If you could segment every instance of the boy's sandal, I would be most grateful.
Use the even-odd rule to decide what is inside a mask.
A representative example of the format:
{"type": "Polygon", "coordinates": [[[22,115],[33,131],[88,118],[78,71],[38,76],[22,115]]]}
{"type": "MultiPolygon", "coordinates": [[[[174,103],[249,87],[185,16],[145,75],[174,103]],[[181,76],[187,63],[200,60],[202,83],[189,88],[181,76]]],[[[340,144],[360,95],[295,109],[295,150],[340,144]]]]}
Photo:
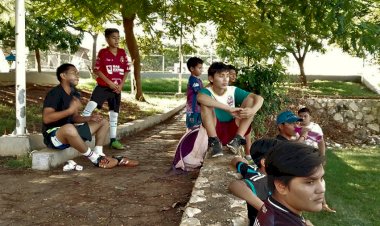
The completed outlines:
{"type": "Polygon", "coordinates": [[[116,160],[116,159],[104,156],[100,156],[98,159],[97,163],[95,164],[94,165],[100,168],[109,169],[113,168],[118,165],[118,160],[116,160]]]}
{"type": "Polygon", "coordinates": [[[132,160],[124,156],[113,156],[114,159],[117,159],[118,163],[118,166],[130,167],[134,167],[140,164],[139,163],[137,160],[132,160]]]}
{"type": "Polygon", "coordinates": [[[330,208],[327,204],[323,204],[322,206],[322,210],[330,213],[336,213],[336,210],[330,208]]]}

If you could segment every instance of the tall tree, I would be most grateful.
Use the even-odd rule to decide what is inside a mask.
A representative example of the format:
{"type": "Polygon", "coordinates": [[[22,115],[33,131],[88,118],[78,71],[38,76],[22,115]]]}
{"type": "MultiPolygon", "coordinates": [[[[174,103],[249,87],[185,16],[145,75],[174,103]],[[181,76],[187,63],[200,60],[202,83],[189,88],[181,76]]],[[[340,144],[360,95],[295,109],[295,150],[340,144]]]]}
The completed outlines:
{"type": "Polygon", "coordinates": [[[109,13],[111,9],[110,10],[108,2],[102,1],[97,2],[89,1],[67,1],[62,5],[60,0],[39,0],[34,2],[33,7],[36,14],[47,19],[52,20],[61,19],[65,19],[70,27],[82,33],[86,33],[90,34],[93,39],[92,54],[92,68],[94,68],[96,60],[97,50],[97,41],[99,33],[104,31],[103,26],[107,21],[117,19],[114,15],[109,13]]]}
{"type": "Polygon", "coordinates": [[[38,66],[38,72],[41,72],[41,64],[40,51],[47,51],[53,46],[60,50],[68,50],[73,54],[79,47],[83,34],[76,35],[71,33],[67,29],[68,24],[66,20],[62,19],[54,20],[48,20],[42,17],[37,16],[35,17],[31,13],[26,20],[26,42],[29,49],[34,51],[38,66]]]}
{"type": "MultiPolygon", "coordinates": [[[[375,43],[378,36],[378,30],[379,22],[375,23],[369,19],[370,8],[376,5],[374,0],[363,1],[357,0],[322,0],[318,1],[304,0],[259,0],[254,2],[248,9],[250,13],[245,11],[246,7],[240,7],[237,11],[246,12],[245,16],[239,13],[240,18],[237,23],[230,19],[223,18],[218,24],[228,23],[233,32],[237,31],[237,35],[229,40],[235,40],[232,45],[241,51],[254,56],[265,57],[281,57],[289,53],[296,59],[300,69],[300,80],[304,86],[307,84],[304,63],[307,53],[311,51],[325,52],[324,43],[337,43],[341,45],[344,50],[366,50],[372,52],[380,46],[379,42],[375,43]],[[269,46],[272,50],[270,51],[264,46],[269,46]],[[246,51],[247,48],[252,51],[246,51]]],[[[224,36],[228,38],[228,29],[220,29],[224,36]]],[[[237,0],[235,9],[240,6],[237,0]]]]}
{"type": "Polygon", "coordinates": [[[117,4],[115,8],[120,10],[122,17],[122,21],[124,29],[127,47],[134,63],[134,76],[136,83],[136,93],[135,97],[137,100],[144,101],[144,99],[141,81],[141,59],[140,55],[139,48],[135,35],[134,27],[137,19],[139,19],[139,22],[149,27],[158,19],[158,13],[162,8],[164,6],[165,0],[143,0],[139,1],[129,0],[119,0],[114,2],[117,4]]]}

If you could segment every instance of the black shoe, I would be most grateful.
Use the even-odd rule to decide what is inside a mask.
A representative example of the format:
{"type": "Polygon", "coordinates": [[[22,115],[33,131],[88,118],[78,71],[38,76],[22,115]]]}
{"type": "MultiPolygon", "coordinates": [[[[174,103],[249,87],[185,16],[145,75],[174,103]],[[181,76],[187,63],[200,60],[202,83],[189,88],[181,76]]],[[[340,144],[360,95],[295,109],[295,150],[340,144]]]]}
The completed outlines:
{"type": "Polygon", "coordinates": [[[241,145],[247,144],[246,143],[245,139],[241,136],[240,135],[236,135],[227,145],[227,146],[229,149],[233,154],[238,154],[239,152],[240,147],[241,149],[241,145]]]}
{"type": "Polygon", "coordinates": [[[220,141],[217,137],[209,137],[208,142],[209,150],[207,150],[211,153],[211,157],[216,157],[221,156],[223,155],[222,146],[221,142],[220,141]]]}

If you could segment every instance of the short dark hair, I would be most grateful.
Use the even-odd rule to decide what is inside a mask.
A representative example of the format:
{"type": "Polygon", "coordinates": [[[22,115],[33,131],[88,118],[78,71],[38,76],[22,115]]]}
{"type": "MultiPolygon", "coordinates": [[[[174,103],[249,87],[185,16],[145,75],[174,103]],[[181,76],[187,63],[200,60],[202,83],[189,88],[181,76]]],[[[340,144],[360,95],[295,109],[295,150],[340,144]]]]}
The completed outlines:
{"type": "Polygon", "coordinates": [[[203,64],[203,60],[197,57],[192,57],[188,59],[187,63],[187,67],[190,72],[190,68],[192,67],[196,67],[199,64],[203,64]]]}
{"type": "Polygon", "coordinates": [[[324,164],[325,158],[320,154],[319,150],[311,146],[302,143],[294,142],[281,142],[274,146],[272,150],[267,154],[265,164],[265,168],[268,178],[268,186],[272,194],[275,190],[274,181],[277,180],[281,181],[284,185],[288,186],[291,180],[296,177],[306,177],[312,175],[316,171],[318,167],[324,164]]]}
{"type": "Polygon", "coordinates": [[[74,67],[74,68],[76,67],[72,64],[68,63],[65,63],[61,65],[57,68],[56,73],[57,78],[59,82],[61,82],[61,78],[60,75],[62,73],[64,73],[69,70],[70,67],[74,67]]]}
{"type": "Polygon", "coordinates": [[[303,107],[305,108],[302,108],[298,110],[298,114],[303,113],[307,113],[311,114],[310,109],[307,108],[307,107],[303,107]]]}
{"type": "Polygon", "coordinates": [[[228,70],[235,70],[233,71],[237,72],[237,68],[234,66],[230,64],[231,65],[227,65],[228,70]]]}
{"type": "Polygon", "coordinates": [[[266,154],[276,145],[281,141],[274,139],[258,139],[260,140],[256,140],[252,145],[250,149],[250,152],[252,159],[258,168],[261,168],[262,166],[260,160],[261,162],[261,159],[265,158],[266,154]]]}
{"type": "Polygon", "coordinates": [[[220,73],[226,71],[228,71],[229,70],[226,64],[225,64],[221,62],[213,62],[210,66],[208,70],[208,76],[212,76],[212,78],[215,74],[216,73],[220,73]]]}
{"type": "Polygon", "coordinates": [[[107,39],[112,33],[119,33],[119,30],[115,28],[109,28],[105,29],[105,30],[104,34],[107,39]]]}

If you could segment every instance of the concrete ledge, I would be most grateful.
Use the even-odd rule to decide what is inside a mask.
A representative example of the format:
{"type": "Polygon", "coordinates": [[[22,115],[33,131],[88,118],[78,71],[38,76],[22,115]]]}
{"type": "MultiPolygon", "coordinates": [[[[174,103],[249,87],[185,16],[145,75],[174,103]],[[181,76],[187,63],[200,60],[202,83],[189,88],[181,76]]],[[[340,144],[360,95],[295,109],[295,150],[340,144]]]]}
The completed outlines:
{"type": "MultiPolygon", "coordinates": [[[[64,150],[57,150],[46,148],[38,151],[34,151],[32,154],[32,169],[39,170],[49,170],[58,166],[69,160],[81,155],[78,151],[72,148],[68,148],[64,150]]],[[[151,116],[141,120],[137,120],[118,126],[118,137],[127,136],[136,133],[143,130],[160,123],[166,120],[171,117],[179,111],[184,108],[185,104],[184,103],[175,108],[162,114],[151,116]]],[[[93,148],[95,144],[93,137],[93,141],[88,145],[93,148]]]]}
{"type": "Polygon", "coordinates": [[[368,88],[378,94],[380,94],[380,79],[379,77],[380,75],[377,75],[377,76],[373,74],[374,75],[363,76],[361,82],[368,88]]]}
{"type": "MultiPolygon", "coordinates": [[[[321,80],[334,81],[355,82],[360,83],[361,81],[361,75],[315,75],[307,74],[306,77],[307,81],[321,80]]],[[[293,80],[297,80],[299,79],[299,75],[290,75],[289,77],[293,80]]]]}
{"type": "Polygon", "coordinates": [[[48,148],[44,148],[44,149],[37,151],[33,152],[32,155],[32,169],[37,170],[49,170],[56,167],[69,160],[77,157],[81,154],[76,150],[72,148],[68,148],[64,150],[61,151],[48,148]]]}
{"type": "Polygon", "coordinates": [[[130,135],[136,133],[153,126],[158,124],[168,119],[181,110],[185,107],[185,103],[182,103],[177,107],[167,112],[147,117],[147,118],[126,123],[122,125],[119,125],[118,128],[117,133],[119,138],[121,137],[130,135]]]}
{"type": "Polygon", "coordinates": [[[194,186],[191,197],[185,208],[180,225],[183,226],[208,225],[216,225],[220,226],[225,225],[244,226],[248,225],[246,202],[230,194],[228,190],[228,186],[231,181],[238,179],[239,174],[236,173],[229,165],[229,163],[234,156],[225,151],[223,156],[215,158],[206,158],[204,162],[194,186]]]}
{"type": "Polygon", "coordinates": [[[7,135],[0,137],[0,156],[18,156],[27,154],[30,150],[31,149],[30,145],[29,138],[27,135],[23,136],[7,135]]]}

